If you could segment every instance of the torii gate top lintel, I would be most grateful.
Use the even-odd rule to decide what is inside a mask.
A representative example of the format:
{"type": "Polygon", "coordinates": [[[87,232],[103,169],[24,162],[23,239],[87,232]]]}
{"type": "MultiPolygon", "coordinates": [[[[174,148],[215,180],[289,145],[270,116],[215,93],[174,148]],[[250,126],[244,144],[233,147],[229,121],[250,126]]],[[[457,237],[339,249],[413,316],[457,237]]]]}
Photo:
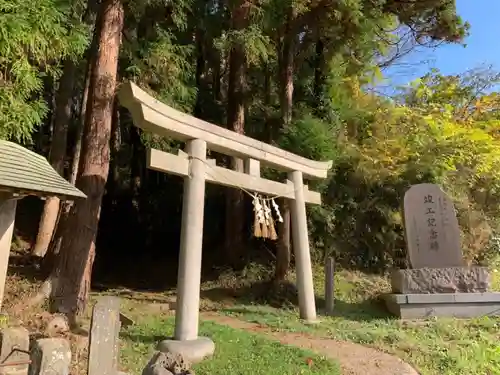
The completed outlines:
{"type": "Polygon", "coordinates": [[[207,142],[207,148],[220,153],[231,156],[254,159],[278,170],[287,172],[298,171],[302,172],[305,178],[314,179],[323,179],[327,177],[327,172],[332,168],[332,161],[315,161],[294,154],[268,144],[215,125],[179,111],[159,101],[131,82],[122,84],[118,95],[121,104],[129,109],[133,117],[134,124],[144,130],[160,135],[168,136],[180,140],[201,139],[207,142]]]}

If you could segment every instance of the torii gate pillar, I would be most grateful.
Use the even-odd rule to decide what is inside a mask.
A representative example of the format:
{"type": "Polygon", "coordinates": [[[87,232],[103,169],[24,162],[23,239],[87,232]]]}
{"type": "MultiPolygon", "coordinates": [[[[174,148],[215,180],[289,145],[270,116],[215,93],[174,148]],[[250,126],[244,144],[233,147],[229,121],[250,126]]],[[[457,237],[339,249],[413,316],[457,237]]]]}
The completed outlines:
{"type": "Polygon", "coordinates": [[[304,193],[303,174],[299,171],[289,172],[289,180],[292,181],[295,193],[295,198],[291,203],[291,225],[293,245],[296,261],[296,272],[299,303],[300,317],[308,322],[315,322],[317,317],[316,312],[314,288],[308,235],[307,220],[304,193]]]}
{"type": "Polygon", "coordinates": [[[159,343],[157,349],[162,352],[170,352],[179,353],[191,363],[196,363],[213,354],[215,350],[215,343],[208,337],[198,337],[200,291],[201,278],[205,188],[206,178],[206,159],[207,145],[205,141],[200,139],[194,139],[186,142],[186,149],[188,166],[184,181],[181,236],[180,243],[180,252],[178,270],[176,311],[174,340],[164,340],[159,343]]]}
{"type": "Polygon", "coordinates": [[[184,185],[181,234],[180,245],[180,255],[178,268],[177,299],[175,330],[175,339],[180,341],[198,339],[199,309],[202,256],[203,226],[204,214],[205,182],[205,164],[207,147],[205,141],[198,139],[187,141],[186,149],[189,159],[189,174],[184,179],[184,185]]]}

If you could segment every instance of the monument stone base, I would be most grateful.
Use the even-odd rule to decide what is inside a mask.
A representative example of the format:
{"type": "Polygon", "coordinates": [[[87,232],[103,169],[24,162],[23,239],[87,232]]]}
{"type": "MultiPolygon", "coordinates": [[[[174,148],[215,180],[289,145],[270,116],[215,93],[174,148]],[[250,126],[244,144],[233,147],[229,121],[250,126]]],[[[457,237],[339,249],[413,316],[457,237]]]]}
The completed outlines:
{"type": "Polygon", "coordinates": [[[393,314],[403,319],[420,319],[432,317],[443,317],[470,318],[482,316],[500,316],[500,292],[488,292],[484,293],[444,293],[422,294],[388,294],[384,296],[385,303],[389,311],[393,314]]]}
{"type": "Polygon", "coordinates": [[[405,269],[396,270],[392,272],[391,277],[392,293],[410,294],[445,293],[484,293],[489,291],[491,282],[489,271],[486,267],[475,267],[453,267],[431,268],[405,269]]]}
{"type": "Polygon", "coordinates": [[[215,344],[210,338],[204,337],[199,337],[198,339],[192,340],[180,341],[173,339],[167,339],[159,342],[156,349],[161,352],[169,352],[175,354],[179,354],[186,360],[192,364],[198,363],[214,354],[215,348],[215,344]]]}

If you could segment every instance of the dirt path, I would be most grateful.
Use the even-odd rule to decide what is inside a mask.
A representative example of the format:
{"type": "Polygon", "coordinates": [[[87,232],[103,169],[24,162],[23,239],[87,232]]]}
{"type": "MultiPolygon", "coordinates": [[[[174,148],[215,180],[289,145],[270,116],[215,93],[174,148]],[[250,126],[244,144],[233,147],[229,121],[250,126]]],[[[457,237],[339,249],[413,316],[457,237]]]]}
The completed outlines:
{"type": "Polygon", "coordinates": [[[273,331],[268,327],[239,320],[239,319],[221,315],[211,312],[204,312],[201,316],[202,319],[229,326],[233,328],[253,331],[273,338],[285,345],[290,345],[310,350],[326,357],[336,360],[340,364],[343,375],[419,375],[417,371],[397,357],[357,344],[343,341],[339,341],[316,337],[306,334],[301,334],[273,331]]]}

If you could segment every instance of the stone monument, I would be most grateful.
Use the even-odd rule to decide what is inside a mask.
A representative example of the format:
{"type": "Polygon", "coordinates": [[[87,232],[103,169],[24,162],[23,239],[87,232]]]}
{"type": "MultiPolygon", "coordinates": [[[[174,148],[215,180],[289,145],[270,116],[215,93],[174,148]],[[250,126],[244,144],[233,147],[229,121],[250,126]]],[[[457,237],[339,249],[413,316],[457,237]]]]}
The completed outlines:
{"type": "Polygon", "coordinates": [[[412,186],[404,195],[404,217],[408,258],[412,268],[393,271],[391,276],[392,294],[385,296],[386,304],[390,312],[403,318],[424,318],[432,316],[471,317],[485,315],[500,315],[500,293],[490,292],[490,276],[487,267],[466,266],[463,260],[460,242],[460,231],[453,203],[449,197],[436,185],[427,183],[412,186]]]}

